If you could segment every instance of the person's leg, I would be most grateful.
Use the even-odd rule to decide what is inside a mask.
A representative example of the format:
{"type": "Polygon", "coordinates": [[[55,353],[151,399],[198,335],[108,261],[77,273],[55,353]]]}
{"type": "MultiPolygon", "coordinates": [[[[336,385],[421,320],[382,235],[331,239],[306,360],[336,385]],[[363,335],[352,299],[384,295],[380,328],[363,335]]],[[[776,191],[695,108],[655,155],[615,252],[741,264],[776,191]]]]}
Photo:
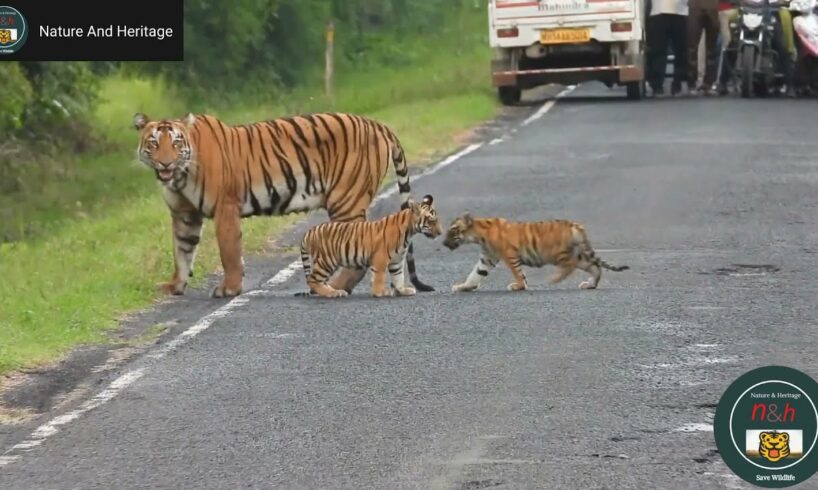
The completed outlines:
{"type": "Polygon", "coordinates": [[[648,48],[647,57],[647,77],[649,85],[655,94],[661,92],[661,87],[663,86],[666,61],[666,47],[664,30],[666,30],[664,15],[654,15],[647,18],[646,32],[648,48]]]}
{"type": "Polygon", "coordinates": [[[779,58],[780,65],[784,75],[786,87],[787,95],[794,96],[794,63],[786,42],[784,29],[782,27],[782,22],[789,19],[789,16],[783,16],[778,12],[778,21],[775,26],[774,34],[772,40],[772,47],[776,52],[779,58]]]}
{"type": "Polygon", "coordinates": [[[716,81],[717,73],[717,54],[716,52],[719,29],[718,11],[715,9],[707,9],[705,12],[704,23],[706,51],[706,68],[703,83],[706,92],[711,90],[716,81]]]}
{"type": "Polygon", "coordinates": [[[698,78],[698,52],[699,40],[701,37],[702,29],[701,10],[692,6],[689,10],[686,41],[687,47],[687,60],[688,64],[687,77],[688,85],[694,88],[698,78]]]}
{"type": "Polygon", "coordinates": [[[732,75],[733,67],[735,66],[736,54],[732,49],[732,41],[730,27],[730,19],[737,13],[736,9],[719,11],[720,35],[722,40],[721,45],[722,53],[719,54],[722,57],[719,78],[719,92],[726,95],[728,91],[727,86],[732,75]]]}
{"type": "Polygon", "coordinates": [[[686,46],[687,16],[677,15],[672,15],[670,21],[670,40],[672,44],[674,53],[676,53],[674,60],[674,70],[673,83],[671,89],[673,95],[678,94],[682,88],[682,83],[687,80],[686,63],[685,57],[677,53],[686,53],[687,48],[686,46]]]}
{"type": "Polygon", "coordinates": [[[701,85],[703,83],[707,58],[706,53],[705,36],[699,36],[699,41],[697,51],[697,85],[701,85]]]}

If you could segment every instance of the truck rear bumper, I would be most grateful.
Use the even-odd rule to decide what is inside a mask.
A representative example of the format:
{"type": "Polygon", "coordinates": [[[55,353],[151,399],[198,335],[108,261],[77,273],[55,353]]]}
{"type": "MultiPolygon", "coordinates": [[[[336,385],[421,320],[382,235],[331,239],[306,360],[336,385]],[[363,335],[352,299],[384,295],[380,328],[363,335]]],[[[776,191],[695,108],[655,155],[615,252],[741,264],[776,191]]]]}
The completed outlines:
{"type": "Polygon", "coordinates": [[[636,65],[607,65],[576,68],[559,68],[501,71],[494,71],[492,75],[493,87],[513,86],[524,88],[550,83],[573,84],[588,81],[606,81],[612,83],[621,83],[641,81],[645,78],[642,68],[636,65]]]}

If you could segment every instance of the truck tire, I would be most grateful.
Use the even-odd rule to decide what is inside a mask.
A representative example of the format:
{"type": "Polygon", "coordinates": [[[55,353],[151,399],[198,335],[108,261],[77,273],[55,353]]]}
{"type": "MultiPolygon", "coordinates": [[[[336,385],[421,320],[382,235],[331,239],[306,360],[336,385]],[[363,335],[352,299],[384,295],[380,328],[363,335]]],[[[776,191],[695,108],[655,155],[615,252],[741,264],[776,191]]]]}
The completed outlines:
{"type": "Polygon", "coordinates": [[[626,83],[627,98],[631,100],[639,100],[643,97],[644,91],[644,83],[641,81],[637,82],[630,82],[626,83]]]}
{"type": "Polygon", "coordinates": [[[516,104],[520,101],[521,97],[521,89],[517,87],[513,86],[504,86],[498,88],[498,96],[502,104],[507,106],[511,106],[516,104]]]}
{"type": "Polygon", "coordinates": [[[755,49],[749,46],[745,46],[741,53],[741,84],[740,89],[742,98],[747,98],[751,96],[754,88],[754,81],[755,49]]]}

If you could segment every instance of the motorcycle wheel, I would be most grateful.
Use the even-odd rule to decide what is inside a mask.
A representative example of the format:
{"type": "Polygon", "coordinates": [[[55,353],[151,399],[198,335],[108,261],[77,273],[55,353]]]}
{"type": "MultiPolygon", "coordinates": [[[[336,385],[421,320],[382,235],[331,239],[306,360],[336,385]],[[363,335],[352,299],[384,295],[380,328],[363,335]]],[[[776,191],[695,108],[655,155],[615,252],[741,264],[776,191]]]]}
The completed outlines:
{"type": "Polygon", "coordinates": [[[753,89],[755,58],[755,50],[749,46],[743,48],[741,55],[741,81],[740,90],[742,98],[747,98],[752,96],[753,89]]]}

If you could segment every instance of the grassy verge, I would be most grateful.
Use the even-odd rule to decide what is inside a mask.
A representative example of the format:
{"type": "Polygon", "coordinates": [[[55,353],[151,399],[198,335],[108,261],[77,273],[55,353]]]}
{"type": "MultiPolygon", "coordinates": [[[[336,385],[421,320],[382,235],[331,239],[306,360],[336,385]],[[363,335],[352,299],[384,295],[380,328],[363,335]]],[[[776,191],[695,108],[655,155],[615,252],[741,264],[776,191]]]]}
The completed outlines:
{"type": "MultiPolygon", "coordinates": [[[[188,111],[170,89],[158,81],[114,77],[104,81],[104,101],[96,115],[96,127],[117,149],[107,154],[82,156],[72,163],[70,175],[40,183],[33,196],[0,196],[0,208],[14,210],[5,226],[20,226],[26,239],[13,243],[0,244],[0,269],[4,276],[0,286],[0,373],[53,360],[71,348],[84,343],[106,341],[105,332],[117,326],[117,316],[150,305],[158,296],[154,285],[170,276],[172,267],[169,219],[152,174],[135,161],[135,134],[129,125],[133,114],[139,110],[156,117],[180,115],[188,111]]],[[[457,136],[495,114],[496,106],[487,79],[488,54],[480,29],[468,29],[472,37],[450,32],[440,38],[421,40],[406,48],[421,55],[404,67],[370,68],[340,75],[334,100],[324,99],[315,88],[307,87],[265,103],[225,108],[203,103],[201,108],[235,124],[290,114],[332,109],[361,113],[386,122],[399,134],[412,164],[421,164],[458,146],[457,136]]],[[[256,218],[243,221],[245,253],[262,253],[270,237],[303,216],[256,218]]],[[[219,261],[211,226],[206,223],[193,288],[201,283],[204,273],[219,271],[219,261]]]]}

